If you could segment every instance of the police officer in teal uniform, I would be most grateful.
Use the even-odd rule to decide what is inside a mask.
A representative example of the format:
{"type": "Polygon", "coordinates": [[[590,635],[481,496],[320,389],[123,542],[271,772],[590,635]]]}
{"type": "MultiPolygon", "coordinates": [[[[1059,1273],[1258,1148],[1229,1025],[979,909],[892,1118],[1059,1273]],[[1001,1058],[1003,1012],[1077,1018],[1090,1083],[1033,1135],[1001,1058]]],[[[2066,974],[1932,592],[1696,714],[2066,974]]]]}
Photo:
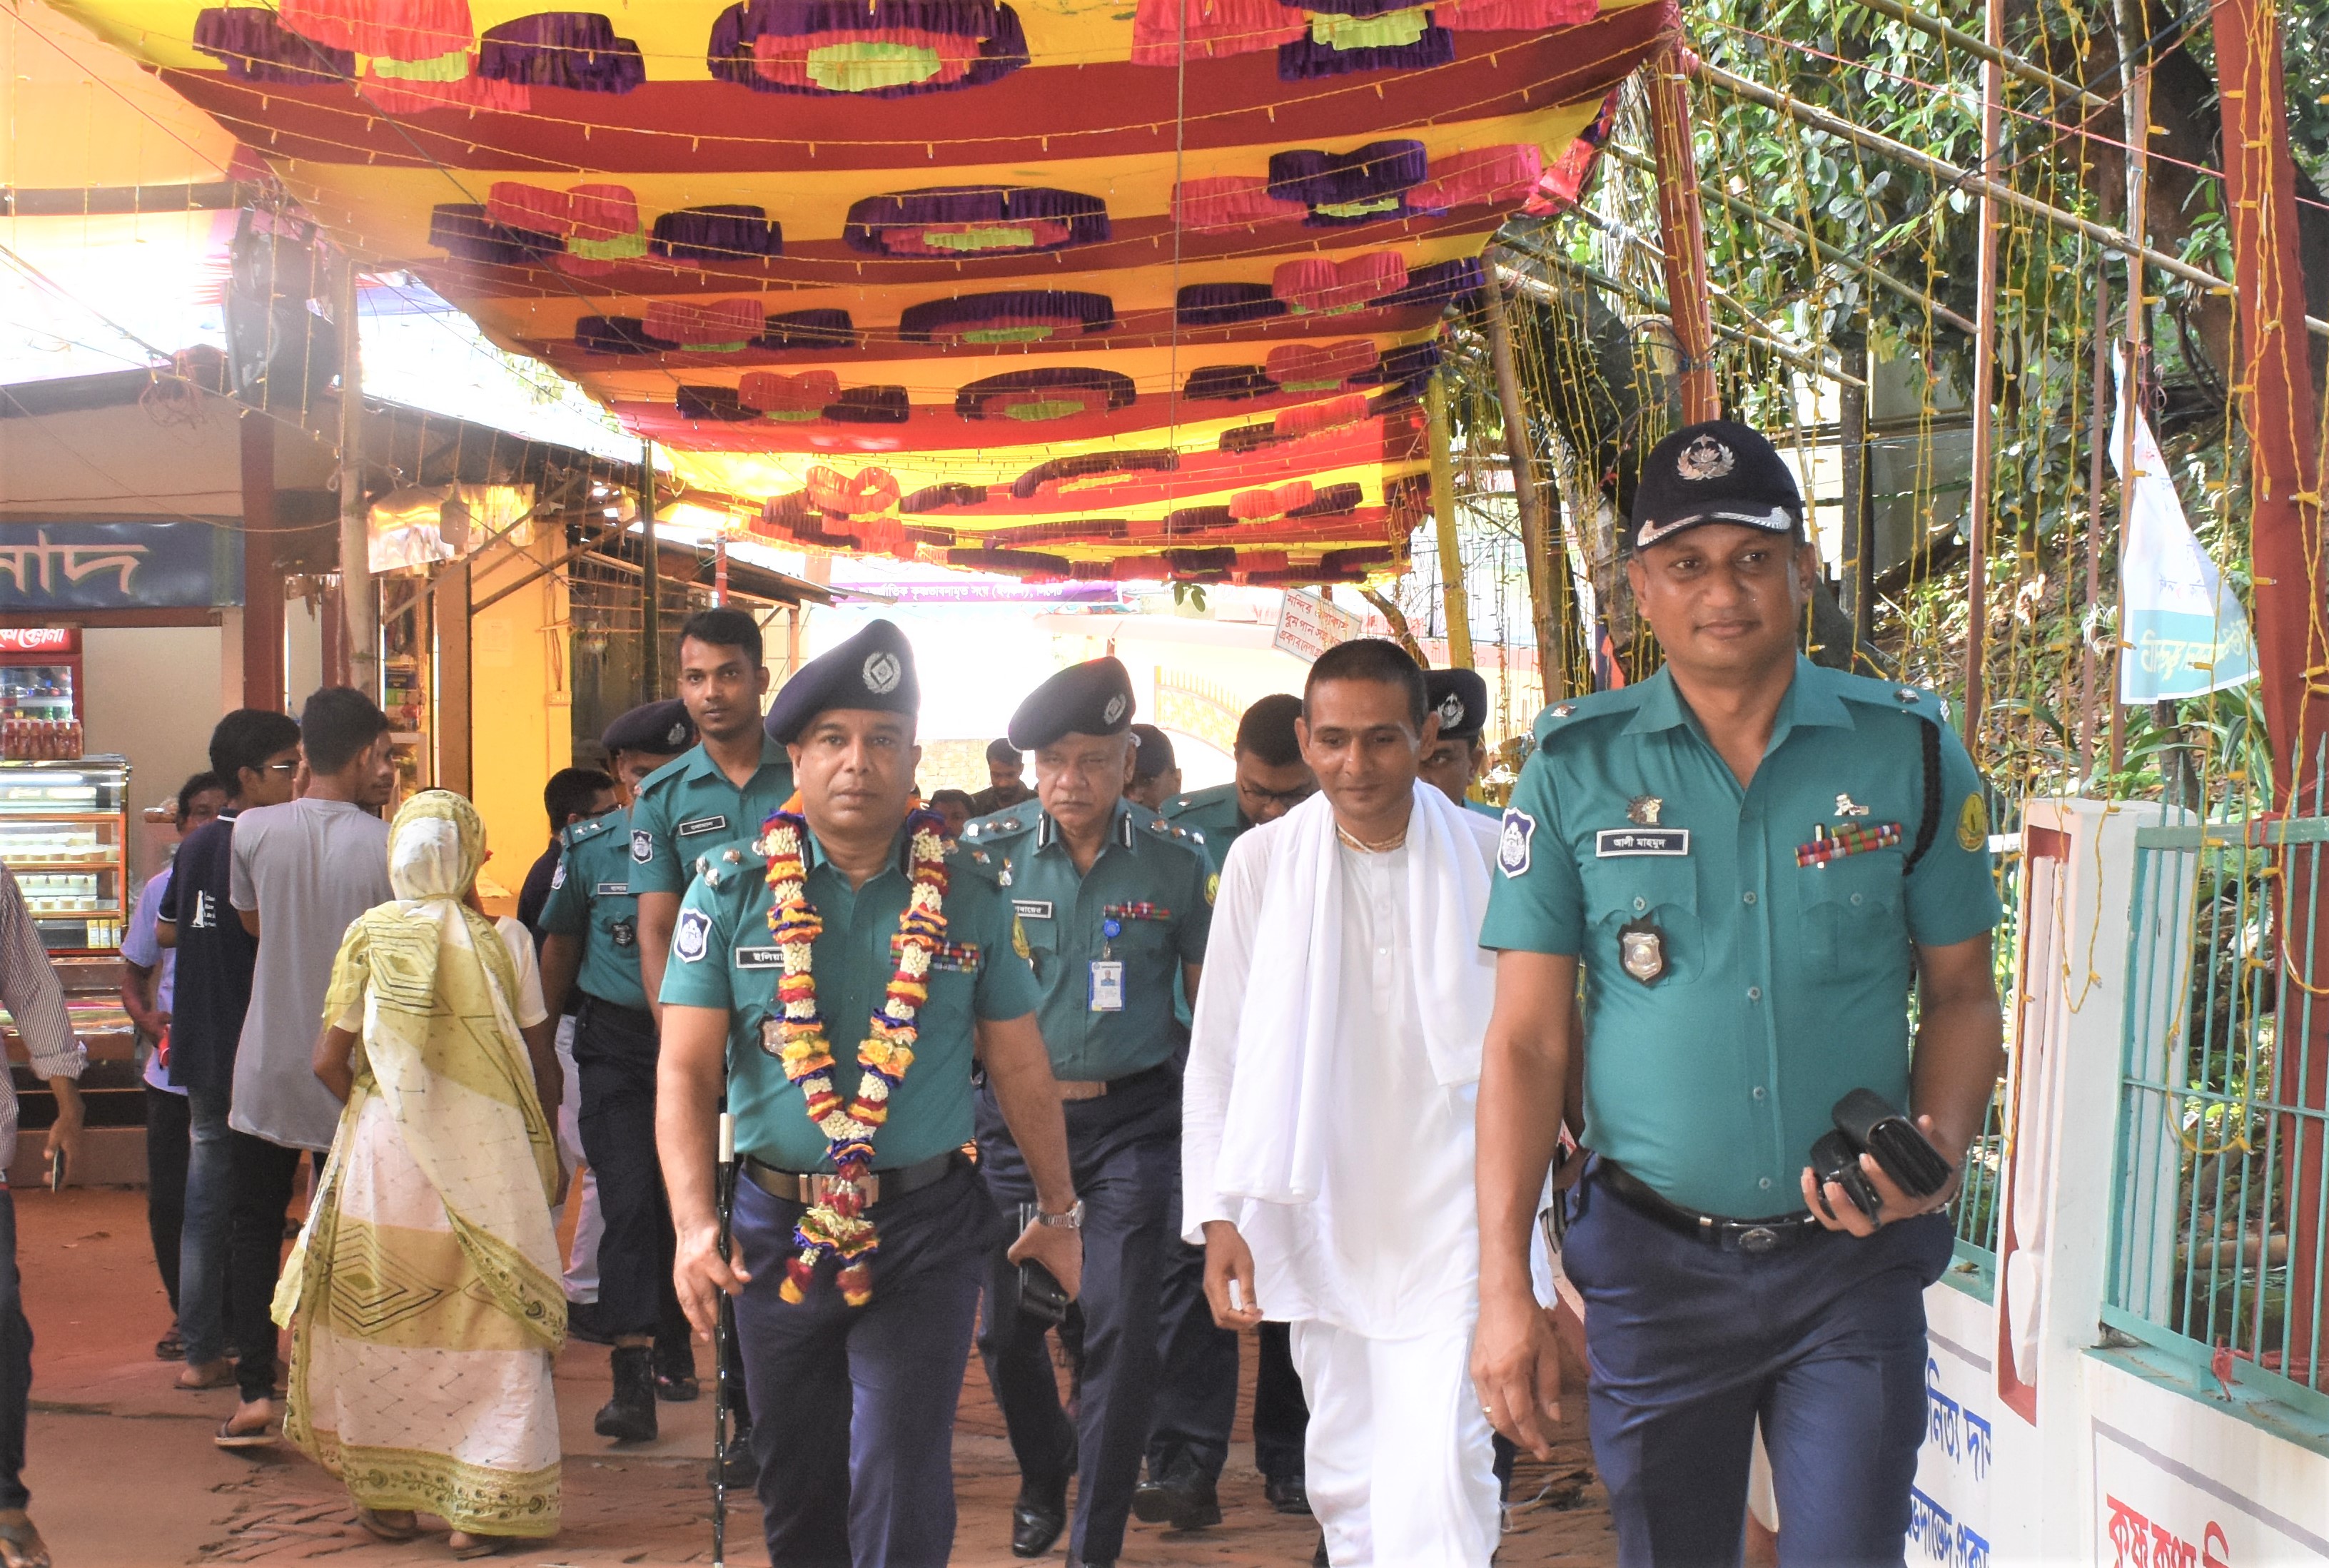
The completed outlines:
{"type": "Polygon", "coordinates": [[[793,794],[793,772],[783,746],[763,732],[760,704],[769,685],[759,625],[741,610],[720,608],[697,610],[683,624],[678,644],[677,693],[701,737],[701,742],[644,782],[634,808],[629,839],[630,884],[639,902],[638,927],[642,977],[652,1007],[658,995],[680,902],[693,874],[695,861],[706,853],[757,835],[762,821],[793,794]]]}
{"type": "Polygon", "coordinates": [[[1080,1286],[1081,1209],[1069,1168],[1060,1097],[1034,1014],[1041,994],[1017,946],[1009,893],[941,844],[935,813],[910,813],[919,690],[910,645],[892,624],[879,620],[797,672],[770,707],[768,732],[788,750],[800,787],[801,816],[778,817],[759,837],[712,849],[682,903],[663,991],[659,1148],[678,1234],[675,1284],[691,1321],[708,1337],[719,1290],[731,1293],[753,1408],[784,1413],[752,1429],[769,1560],[792,1568],[942,1568],[954,1537],[952,1427],[982,1280],[997,1228],[994,1208],[964,1148],[974,1137],[973,1052],[1031,1176],[1035,1208],[1011,1252],[1048,1270],[1071,1297],[1080,1286]],[[788,959],[771,923],[770,864],[790,842],[799,866],[807,994],[790,997],[794,1018],[821,1018],[834,1110],[812,1121],[810,1089],[787,1074],[779,983],[788,959]],[[715,1183],[718,1114],[724,1089],[740,1155],[732,1264],[721,1261],[715,1183]],[[872,1250],[845,1257],[825,1244],[855,1237],[851,1215],[872,1225],[872,1250]],[[884,1045],[902,1021],[914,1030],[908,1064],[884,1045]],[[942,869],[935,947],[922,907],[942,869]]]}
{"type": "MultiPolygon", "coordinates": [[[[695,1397],[692,1352],[669,1278],[674,1249],[669,1214],[655,1161],[654,1118],[656,1033],[640,976],[636,896],[630,884],[629,804],[561,830],[562,855],[541,918],[544,1002],[563,1006],[571,989],[580,990],[573,1052],[580,1084],[578,1126],[583,1150],[598,1185],[605,1232],[599,1247],[600,1292],[597,1320],[612,1340],[612,1396],[594,1419],[597,1434],[619,1441],[650,1441],[658,1435],[657,1396],[695,1397]]],[[[668,699],[641,705],[617,718],[601,735],[626,795],[692,743],[694,731],[681,703],[668,699]]]]}
{"type": "Polygon", "coordinates": [[[1796,650],[1818,564],[1794,478],[1768,441],[1742,425],[1712,420],[1676,431],[1646,458],[1630,522],[1628,578],[1667,664],[1648,681],[1552,705],[1506,813],[1483,944],[1502,952],[1478,1100],[1482,1269],[1474,1382],[1493,1422],[1542,1453],[1560,1362],[1530,1288],[1529,1237],[1561,1122],[1579,967],[1584,972],[1585,1176],[1569,1195],[1564,1267],[1587,1303],[1590,1431],[1625,1565],[1739,1562],[1752,1436],[1759,1421],[1774,1473],[1784,1562],[1900,1563],[1926,1412],[1924,1292],[1952,1256],[1947,1204],[2003,1063],[1989,934],[2000,913],[1991,875],[1985,787],[1933,694],[1815,666],[1796,650]],[[1938,1194],[1913,1198],[1871,1158],[1861,1162],[1878,1203],[1864,1214],[1837,1183],[1815,1184],[1808,1155],[1842,1097],[1864,1087],[1909,1111],[1954,1172],[1938,1194]]]}
{"type": "MultiPolygon", "coordinates": [[[[1180,1078],[1187,1035],[1173,1007],[1180,983],[1194,994],[1210,923],[1211,865],[1198,835],[1122,798],[1135,765],[1131,678],[1118,660],[1107,656],[1059,672],[1024,699],[1009,724],[1009,742],[1033,754],[1037,798],[968,824],[962,842],[976,867],[1010,896],[1043,996],[1039,1017],[1064,1105],[1075,1183],[1087,1205],[1080,1403],[1072,1423],[1062,1411],[1041,1322],[1014,1311],[1014,1271],[998,1250],[991,1261],[980,1348],[1023,1474],[1011,1544],[1020,1557],[1047,1553],[1064,1527],[1068,1478],[1080,1478],[1069,1563],[1097,1566],[1117,1559],[1151,1420],[1158,1356],[1157,1310],[1171,1200],[1179,1185],[1180,1078]]],[[[982,1094],[979,1129],[985,1175],[996,1205],[1008,1219],[1032,1196],[1028,1174],[991,1094],[982,1094]]]]}
{"type": "Polygon", "coordinates": [[[1491,816],[1500,816],[1500,811],[1470,796],[1487,756],[1481,739],[1489,707],[1486,683],[1475,670],[1462,668],[1426,670],[1427,696],[1440,723],[1436,741],[1422,757],[1418,776],[1444,792],[1455,804],[1491,816]]]}
{"type": "MultiPolygon", "coordinates": [[[[1162,1373],[1147,1458],[1147,1477],[1134,1496],[1136,1516],[1181,1530],[1220,1522],[1217,1489],[1234,1422],[1238,1375],[1238,1336],[1215,1325],[1202,1289],[1204,1250],[1181,1242],[1178,1186],[1174,1193],[1161,1318],[1162,1373]]],[[[1216,878],[1234,841],[1250,827],[1275,820],[1315,791],[1315,779],[1302,759],[1294,726],[1301,713],[1300,697],[1280,693],[1259,699],[1241,715],[1234,743],[1232,781],[1178,797],[1163,808],[1169,821],[1202,835],[1216,878]]],[[[1304,1445],[1308,1412],[1282,1323],[1263,1323],[1257,1331],[1257,1374],[1252,1421],[1256,1458],[1268,1501],[1281,1513],[1308,1513],[1304,1445]]]]}

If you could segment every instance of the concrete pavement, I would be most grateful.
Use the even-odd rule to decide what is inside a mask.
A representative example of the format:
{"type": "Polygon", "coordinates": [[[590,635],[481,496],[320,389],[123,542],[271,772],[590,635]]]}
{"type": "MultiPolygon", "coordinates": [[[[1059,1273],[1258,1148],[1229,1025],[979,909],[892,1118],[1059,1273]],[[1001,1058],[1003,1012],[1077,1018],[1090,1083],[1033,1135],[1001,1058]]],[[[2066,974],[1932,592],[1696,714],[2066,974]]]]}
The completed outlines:
{"type": "MultiPolygon", "coordinates": [[[[344,1555],[353,1568],[394,1568],[450,1562],[440,1534],[401,1547],[378,1544],[357,1529],[344,1493],[306,1458],[285,1447],[253,1454],[220,1451],[209,1439],[233,1405],[231,1390],[187,1394],[170,1386],[179,1368],[151,1355],[170,1318],[147,1245],[142,1193],[115,1189],[49,1192],[16,1190],[25,1302],[37,1340],[27,1476],[33,1512],[61,1568],[145,1568],[212,1563],[281,1564],[344,1555]]],[[[708,1563],[710,1497],[702,1477],[710,1451],[711,1399],[663,1407],[660,1440],[616,1451],[589,1430],[606,1384],[604,1348],[577,1342],[565,1350],[556,1373],[566,1469],[561,1535],[500,1560],[530,1568],[708,1563]]],[[[1572,1418],[1549,1465],[1523,1459],[1514,1488],[1513,1526],[1498,1558],[1499,1568],[1599,1568],[1615,1561],[1614,1542],[1583,1438],[1581,1383],[1566,1405],[1572,1418]]],[[[1268,1510],[1248,1443],[1238,1444],[1223,1482],[1224,1526],[1180,1535],[1135,1523],[1123,1568],[1298,1568],[1311,1560],[1316,1525],[1268,1510]]],[[[959,1525],[954,1562],[970,1568],[1009,1566],[1008,1511],[1018,1483],[998,1417],[975,1361],[967,1369],[955,1448],[959,1525]]],[[[741,1565],[766,1562],[750,1499],[731,1510],[729,1561],[741,1565]]],[[[1240,1405],[1250,1406],[1251,1356],[1240,1405]]]]}

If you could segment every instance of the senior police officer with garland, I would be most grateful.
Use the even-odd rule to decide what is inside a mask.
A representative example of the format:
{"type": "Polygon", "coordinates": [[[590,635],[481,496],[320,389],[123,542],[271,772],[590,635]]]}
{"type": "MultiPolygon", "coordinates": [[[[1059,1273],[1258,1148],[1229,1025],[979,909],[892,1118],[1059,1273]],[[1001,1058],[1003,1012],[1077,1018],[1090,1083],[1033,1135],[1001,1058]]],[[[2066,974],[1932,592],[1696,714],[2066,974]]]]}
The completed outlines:
{"type": "Polygon", "coordinates": [[[677,694],[702,738],[700,743],[644,781],[632,814],[629,884],[638,901],[641,969],[651,1009],[656,1007],[679,904],[701,855],[757,834],[761,821],[792,795],[793,771],[783,746],[763,731],[759,703],[769,685],[759,628],[752,617],[736,609],[718,608],[697,610],[684,622],[678,642],[677,694]]]}
{"type": "Polygon", "coordinates": [[[656,1438],[659,1383],[665,1396],[694,1397],[692,1355],[671,1280],[674,1237],[655,1155],[654,1115],[657,1040],[641,978],[630,831],[637,784],[688,748],[695,732],[681,702],[668,699],[640,705],[613,721],[602,736],[627,800],[624,807],[561,830],[563,852],[541,917],[544,1002],[562,1006],[571,987],[580,990],[573,1052],[580,1084],[579,1129],[584,1155],[597,1180],[605,1230],[599,1246],[599,1323],[612,1339],[612,1396],[594,1419],[597,1434],[620,1441],[646,1441],[656,1438]]]}
{"type": "Polygon", "coordinates": [[[1060,1099],[1035,1015],[1039,991],[1015,941],[1009,896],[941,843],[936,814],[910,809],[919,690],[910,646],[896,627],[879,620],[797,673],[770,708],[768,732],[787,749],[799,785],[799,813],[772,815],[756,839],[712,851],[681,907],[664,985],[657,1139],[678,1237],[675,1285],[691,1321],[708,1338],[720,1290],[733,1295],[747,1386],[756,1410],[784,1412],[752,1431],[769,1560],[790,1568],[940,1568],[953,1539],[952,1428],[979,1291],[996,1227],[994,1208],[963,1148],[974,1134],[974,1045],[1001,1117],[1031,1172],[1036,1208],[1011,1251],[1043,1264],[1072,1297],[1080,1283],[1082,1209],[1070,1173],[1060,1099]],[[723,1086],[742,1166],[734,1204],[734,1263],[721,1260],[714,1171],[723,1086]]]}
{"type": "Polygon", "coordinates": [[[1817,566],[1795,481],[1768,443],[1745,426],[1714,420],[1676,431],[1646,458],[1631,519],[1629,581],[1668,662],[1651,680],[1552,706],[1506,813],[1484,945],[1502,951],[1478,1103],[1482,1269],[1474,1382],[1495,1426],[1541,1453],[1559,1392],[1559,1360],[1529,1286],[1528,1238],[1557,1134],[1569,1054],[1584,1049],[1586,1176],[1570,1195],[1563,1264],[1587,1302],[1590,1432],[1626,1565],[1738,1562],[1753,1433],[1759,1419],[1773,1469],[1785,1562],[1900,1563],[1926,1412],[1923,1290],[1949,1262],[1953,1232],[1944,1213],[2002,1064],[1989,934],[1997,919],[1983,785],[1932,694],[1815,666],[1796,647],[1817,566]],[[1907,1109],[1954,1171],[1938,1193],[1912,1198],[1869,1157],[1861,1166],[1880,1203],[1866,1215],[1836,1182],[1816,1186],[1807,1156],[1842,1096],[1864,1087],[1907,1109]],[[1584,1041],[1570,1022],[1579,966],[1585,970],[1584,1041]],[[1919,1010],[1912,1058],[1908,1011],[1912,983],[1919,1010]]]}
{"type": "MultiPolygon", "coordinates": [[[[1070,1159],[1087,1208],[1080,1397],[1074,1422],[1062,1412],[1042,1322],[1015,1310],[1015,1270],[998,1250],[991,1262],[981,1349],[1023,1474],[1011,1544],[1021,1557],[1045,1554],[1063,1529],[1068,1478],[1080,1478],[1069,1562],[1097,1566],[1117,1559],[1149,1428],[1157,1373],[1157,1314],[1169,1210],[1179,1180],[1180,1073],[1187,1035],[1172,1006],[1179,979],[1194,994],[1210,923],[1210,866],[1200,837],[1122,797],[1135,765],[1132,682],[1119,661],[1108,656],[1061,671],[1030,694],[1009,722],[1009,743],[1032,752],[1038,798],[969,824],[962,840],[975,866],[1010,896],[1043,996],[1039,1018],[1065,1107],[1070,1159]]],[[[979,1123],[985,1175],[997,1206],[1010,1217],[1032,1196],[1027,1171],[991,1093],[983,1093],[979,1123]]]]}

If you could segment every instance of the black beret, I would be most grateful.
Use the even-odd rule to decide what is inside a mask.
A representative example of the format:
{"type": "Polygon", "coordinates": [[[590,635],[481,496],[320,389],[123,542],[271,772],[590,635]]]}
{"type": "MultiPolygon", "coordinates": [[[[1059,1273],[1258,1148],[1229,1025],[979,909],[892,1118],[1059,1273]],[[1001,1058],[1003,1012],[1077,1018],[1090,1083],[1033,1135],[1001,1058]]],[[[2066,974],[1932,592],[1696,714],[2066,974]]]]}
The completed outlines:
{"type": "Polygon", "coordinates": [[[601,742],[609,753],[627,751],[674,756],[691,748],[697,741],[696,730],[681,700],[665,698],[635,707],[611,722],[601,735],[601,742]]]}
{"type": "Polygon", "coordinates": [[[1070,732],[1104,737],[1128,730],[1135,704],[1131,683],[1127,668],[1114,656],[1106,656],[1063,669],[1042,684],[1023,700],[1011,718],[1006,734],[1011,744],[1023,751],[1039,749],[1070,732]]]}
{"type": "Polygon", "coordinates": [[[764,722],[767,734],[780,743],[792,743],[818,714],[837,708],[918,714],[919,693],[912,650],[903,632],[887,620],[874,620],[849,639],[803,666],[778,692],[764,722]]]}
{"type": "Polygon", "coordinates": [[[1130,726],[1139,744],[1134,770],[1136,779],[1148,779],[1175,768],[1175,759],[1172,743],[1164,732],[1153,724],[1136,723],[1130,726]]]}
{"type": "Polygon", "coordinates": [[[1006,738],[998,738],[990,741],[985,751],[985,759],[990,763],[1012,763],[1023,765],[1023,757],[1021,749],[1006,738]]]}
{"type": "Polygon", "coordinates": [[[1627,547],[1638,550],[1703,524],[1726,522],[1788,535],[1797,531],[1804,512],[1796,480],[1769,441],[1750,428],[1734,421],[1718,420],[1685,426],[1662,440],[1644,461],[1633,501],[1627,547]]]}
{"type": "Polygon", "coordinates": [[[1429,704],[1439,718],[1438,738],[1452,741],[1476,741],[1482,733],[1488,710],[1486,682],[1474,670],[1460,668],[1426,670],[1425,677],[1429,704]]]}

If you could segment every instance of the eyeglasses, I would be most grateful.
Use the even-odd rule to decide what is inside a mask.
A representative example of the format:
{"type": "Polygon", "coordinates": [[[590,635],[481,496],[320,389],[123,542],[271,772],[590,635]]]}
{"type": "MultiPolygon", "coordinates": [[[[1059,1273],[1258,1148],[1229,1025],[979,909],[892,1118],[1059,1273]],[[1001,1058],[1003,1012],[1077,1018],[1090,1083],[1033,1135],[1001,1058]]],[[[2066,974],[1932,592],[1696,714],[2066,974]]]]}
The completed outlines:
{"type": "Polygon", "coordinates": [[[1240,782],[1238,786],[1240,792],[1261,803],[1278,803],[1289,806],[1298,805],[1316,792],[1316,786],[1313,784],[1287,791],[1272,791],[1253,784],[1240,782]]]}

